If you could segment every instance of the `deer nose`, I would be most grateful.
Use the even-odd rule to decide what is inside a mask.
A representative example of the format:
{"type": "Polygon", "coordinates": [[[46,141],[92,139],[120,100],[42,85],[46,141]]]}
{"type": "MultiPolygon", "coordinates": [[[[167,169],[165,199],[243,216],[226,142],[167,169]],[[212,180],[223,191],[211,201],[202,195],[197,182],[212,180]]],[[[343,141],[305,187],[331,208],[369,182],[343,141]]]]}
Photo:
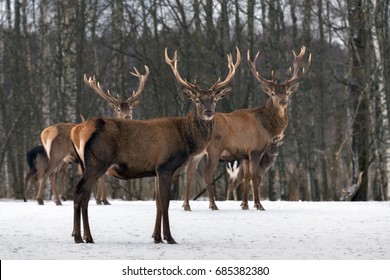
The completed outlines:
{"type": "Polygon", "coordinates": [[[287,105],[287,100],[285,99],[281,99],[279,102],[279,104],[283,106],[287,105]]]}
{"type": "Polygon", "coordinates": [[[204,114],[208,117],[212,117],[214,113],[213,110],[209,109],[206,109],[204,112],[204,114]]]}

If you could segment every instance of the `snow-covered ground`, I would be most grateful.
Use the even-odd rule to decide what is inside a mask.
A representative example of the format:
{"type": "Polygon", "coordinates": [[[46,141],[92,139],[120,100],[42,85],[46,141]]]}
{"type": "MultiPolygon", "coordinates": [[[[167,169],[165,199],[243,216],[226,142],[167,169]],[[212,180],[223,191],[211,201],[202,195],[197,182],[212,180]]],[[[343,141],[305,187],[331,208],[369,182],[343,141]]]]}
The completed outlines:
{"type": "Polygon", "coordinates": [[[73,202],[65,202],[63,206],[55,206],[53,202],[47,200],[44,206],[39,206],[34,202],[9,201],[1,200],[0,205],[0,260],[43,259],[71,260],[76,259],[125,259],[140,260],[147,259],[190,260],[220,259],[303,260],[337,260],[341,259],[358,260],[377,260],[390,259],[390,202],[262,202],[267,211],[257,211],[253,209],[246,211],[239,209],[240,202],[229,201],[217,202],[220,211],[209,211],[207,201],[191,201],[192,212],[183,212],[180,201],[171,201],[170,211],[171,232],[178,245],[154,244],[151,237],[155,219],[155,201],[111,201],[112,206],[96,206],[92,200],[89,207],[90,225],[95,244],[75,244],[71,236],[73,216],[73,202]]]}

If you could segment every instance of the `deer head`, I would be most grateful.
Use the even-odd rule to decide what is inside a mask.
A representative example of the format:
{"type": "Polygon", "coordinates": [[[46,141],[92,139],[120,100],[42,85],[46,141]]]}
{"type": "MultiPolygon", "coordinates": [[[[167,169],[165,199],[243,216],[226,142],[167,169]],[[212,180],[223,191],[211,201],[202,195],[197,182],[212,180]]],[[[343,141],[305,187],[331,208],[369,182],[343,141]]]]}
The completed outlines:
{"type": "Polygon", "coordinates": [[[169,58],[167,48],[165,48],[165,59],[166,63],[170,66],[177,80],[182,87],[182,90],[187,96],[195,105],[197,114],[199,116],[204,120],[212,120],[214,116],[215,109],[217,101],[223,98],[226,94],[233,89],[230,87],[226,87],[232,80],[235,74],[236,69],[240,63],[241,57],[240,52],[238,48],[236,48],[237,54],[237,59],[234,65],[233,60],[232,54],[227,54],[229,72],[225,80],[221,82],[220,77],[215,84],[208,89],[205,90],[200,88],[196,83],[197,82],[191,83],[185,79],[181,78],[177,68],[177,52],[176,50],[172,59],[169,58]]]}
{"type": "Polygon", "coordinates": [[[100,85],[96,80],[95,76],[87,78],[87,77],[84,73],[84,82],[99,96],[109,103],[115,110],[116,117],[118,118],[133,119],[132,113],[134,108],[139,104],[139,98],[142,92],[149,74],[149,69],[145,64],[145,75],[140,74],[138,70],[134,66],[134,72],[129,72],[134,76],[136,76],[139,80],[139,84],[138,89],[134,91],[130,97],[124,101],[117,95],[117,97],[112,96],[109,90],[105,91],[103,89],[100,85]]]}
{"type": "Polygon", "coordinates": [[[294,57],[293,66],[293,71],[289,68],[287,72],[286,78],[284,82],[280,84],[275,80],[273,70],[271,73],[271,80],[268,80],[262,77],[256,69],[256,62],[259,56],[259,51],[256,55],[253,61],[250,58],[250,51],[248,50],[247,56],[249,67],[256,79],[258,80],[263,91],[269,95],[272,99],[273,104],[278,108],[284,109],[288,106],[289,96],[298,89],[299,83],[307,73],[310,67],[311,63],[311,54],[310,54],[306,65],[306,69],[305,66],[299,75],[299,69],[302,63],[303,59],[306,49],[306,47],[302,47],[298,56],[293,50],[292,52],[294,57]]]}
{"type": "Polygon", "coordinates": [[[283,143],[284,134],[277,136],[271,139],[267,152],[270,155],[275,157],[279,155],[279,145],[280,147],[283,143]]]}

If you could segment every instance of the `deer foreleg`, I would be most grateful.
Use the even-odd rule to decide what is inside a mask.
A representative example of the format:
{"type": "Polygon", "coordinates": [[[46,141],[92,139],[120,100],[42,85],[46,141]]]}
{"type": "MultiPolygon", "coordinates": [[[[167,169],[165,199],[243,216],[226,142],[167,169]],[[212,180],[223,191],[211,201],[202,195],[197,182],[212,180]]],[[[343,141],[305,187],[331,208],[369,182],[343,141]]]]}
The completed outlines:
{"type": "Polygon", "coordinates": [[[204,153],[197,155],[189,160],[189,162],[186,167],[187,170],[185,170],[186,174],[186,181],[184,195],[183,207],[185,211],[191,211],[191,210],[189,202],[189,195],[191,183],[193,177],[200,162],[204,155],[204,153]]]}
{"type": "Polygon", "coordinates": [[[159,182],[158,185],[159,191],[159,197],[163,223],[163,232],[164,240],[166,240],[168,244],[174,244],[176,243],[172,236],[170,231],[169,218],[169,212],[168,214],[170,199],[170,188],[172,180],[172,174],[169,172],[164,172],[158,175],[159,182]]]}
{"type": "Polygon", "coordinates": [[[154,231],[152,236],[154,240],[154,243],[158,244],[163,242],[161,236],[161,229],[162,211],[160,198],[160,194],[159,181],[157,177],[155,180],[155,186],[156,206],[156,215],[155,226],[154,231]]]}
{"type": "Polygon", "coordinates": [[[219,159],[219,155],[208,155],[208,160],[203,174],[207,189],[209,197],[209,208],[212,210],[218,210],[218,208],[216,205],[215,201],[214,192],[211,184],[212,180],[213,174],[217,166],[219,159]]]}
{"type": "Polygon", "coordinates": [[[263,206],[262,206],[260,202],[259,191],[261,179],[261,177],[259,173],[259,168],[260,160],[262,156],[255,155],[251,157],[250,162],[250,171],[251,175],[253,192],[254,202],[254,207],[258,210],[265,210],[263,206]]]}
{"type": "Polygon", "coordinates": [[[244,177],[243,188],[243,193],[242,197],[243,199],[241,205],[242,210],[247,210],[249,209],[248,204],[248,199],[249,185],[251,177],[250,174],[249,161],[247,160],[242,160],[244,177]]]}

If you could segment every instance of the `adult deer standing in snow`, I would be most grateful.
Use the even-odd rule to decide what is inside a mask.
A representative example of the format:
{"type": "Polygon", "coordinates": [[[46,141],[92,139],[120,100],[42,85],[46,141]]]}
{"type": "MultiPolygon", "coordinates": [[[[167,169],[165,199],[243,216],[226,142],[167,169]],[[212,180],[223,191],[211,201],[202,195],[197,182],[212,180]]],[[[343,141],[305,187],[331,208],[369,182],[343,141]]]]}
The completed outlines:
{"type": "MultiPolygon", "coordinates": [[[[39,166],[37,170],[38,184],[39,184],[37,197],[38,204],[43,205],[43,192],[46,179],[57,170],[59,166],[63,164],[64,160],[67,163],[78,163],[78,159],[73,147],[70,137],[71,129],[77,124],[71,123],[58,123],[44,129],[41,133],[41,141],[45,149],[47,158],[48,159],[46,165],[43,164],[39,166]]],[[[137,106],[139,102],[139,98],[142,92],[149,74],[149,70],[147,66],[145,66],[145,75],[140,74],[136,68],[130,73],[139,79],[139,85],[137,90],[133,92],[131,96],[124,101],[117,97],[112,96],[109,91],[104,91],[94,77],[88,79],[84,74],[84,82],[97,94],[111,105],[115,110],[115,116],[119,118],[132,118],[132,112],[135,106],[137,106]]],[[[57,205],[61,205],[58,195],[56,184],[52,183],[51,187],[55,196],[55,201],[57,205]]],[[[100,181],[99,185],[100,193],[105,193],[104,182],[100,181]]],[[[106,204],[109,203],[103,200],[102,203],[106,204]]]]}
{"type": "Polygon", "coordinates": [[[163,242],[161,235],[161,224],[163,224],[163,238],[170,244],[175,243],[170,231],[168,211],[170,198],[170,190],[173,174],[188,158],[203,151],[210,142],[214,126],[214,113],[217,101],[223,98],[232,89],[227,86],[231,83],[240,62],[240,55],[237,48],[237,62],[233,64],[232,54],[228,54],[228,63],[229,73],[224,81],[219,80],[209,89],[203,90],[195,83],[191,83],[181,78],[177,66],[177,52],[171,60],[165,48],[165,60],[172,70],[183,91],[196,107],[186,117],[165,117],[142,121],[105,118],[92,119],[76,126],[72,130],[71,139],[81,160],[84,171],[83,176],[74,189],[74,225],[72,234],[76,243],[84,242],[93,243],[88,216],[88,204],[92,187],[98,178],[106,172],[115,177],[122,179],[126,179],[156,176],[156,218],[153,236],[155,244],[163,242]],[[81,213],[83,218],[84,236],[81,236],[81,213]]]}
{"type": "MultiPolygon", "coordinates": [[[[259,172],[259,164],[272,138],[283,135],[288,123],[288,111],[287,111],[289,96],[299,88],[299,83],[307,73],[311,62],[311,55],[309,55],[306,67],[299,73],[300,67],[302,63],[306,48],[302,47],[298,56],[294,51],[293,71],[289,68],[286,79],[282,84],[278,83],[274,78],[272,73],[272,80],[268,80],[262,77],[256,69],[256,62],[259,56],[258,52],[253,61],[250,58],[250,50],[247,55],[249,67],[253,74],[260,84],[261,88],[269,97],[265,105],[252,109],[243,109],[228,113],[215,113],[215,127],[212,139],[204,154],[206,154],[208,159],[203,175],[204,180],[207,188],[210,202],[209,207],[213,210],[219,210],[215,204],[214,193],[211,184],[214,171],[220,159],[229,161],[246,159],[249,163],[248,171],[244,176],[244,196],[242,204],[242,209],[248,209],[248,186],[251,179],[254,190],[255,209],[264,210],[260,202],[258,189],[260,184],[261,178],[259,172]]],[[[191,179],[203,155],[200,154],[193,158],[188,167],[186,191],[183,206],[185,210],[190,211],[188,191],[191,179]]]]}

